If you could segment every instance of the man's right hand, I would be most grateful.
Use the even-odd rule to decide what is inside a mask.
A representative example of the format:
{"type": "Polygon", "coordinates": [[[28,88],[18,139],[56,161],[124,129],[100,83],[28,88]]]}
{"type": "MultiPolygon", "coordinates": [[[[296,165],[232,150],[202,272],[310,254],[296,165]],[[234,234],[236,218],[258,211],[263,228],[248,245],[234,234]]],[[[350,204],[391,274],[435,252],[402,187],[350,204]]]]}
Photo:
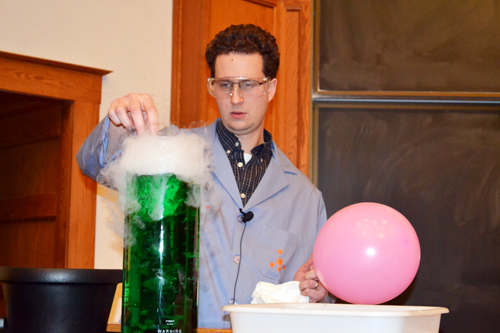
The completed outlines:
{"type": "Polygon", "coordinates": [[[127,129],[131,130],[135,130],[138,134],[147,133],[155,135],[158,131],[158,112],[154,103],[150,95],[144,94],[131,93],[126,96],[115,100],[112,102],[108,111],[108,118],[117,126],[122,126],[127,129]]]}

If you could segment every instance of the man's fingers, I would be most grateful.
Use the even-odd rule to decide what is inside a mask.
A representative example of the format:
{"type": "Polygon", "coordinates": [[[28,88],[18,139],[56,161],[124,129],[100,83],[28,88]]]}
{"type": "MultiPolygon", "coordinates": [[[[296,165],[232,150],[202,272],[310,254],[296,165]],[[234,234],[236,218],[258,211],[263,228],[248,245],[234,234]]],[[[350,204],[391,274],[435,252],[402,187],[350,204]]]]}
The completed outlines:
{"type": "Polygon", "coordinates": [[[308,289],[309,292],[308,293],[310,303],[316,303],[323,300],[326,295],[327,294],[325,288],[324,290],[321,286],[316,289],[308,289]]]}
{"type": "Polygon", "coordinates": [[[311,255],[307,261],[301,266],[299,268],[297,272],[294,277],[294,281],[298,281],[301,282],[305,280],[306,279],[305,274],[312,269],[313,262],[311,261],[313,260],[312,255],[311,255]]]}
{"type": "Polygon", "coordinates": [[[132,93],[127,96],[128,100],[128,112],[135,128],[137,132],[137,134],[141,134],[146,131],[146,121],[144,118],[144,112],[141,100],[142,95],[133,93],[132,93]]]}
{"type": "Polygon", "coordinates": [[[128,97],[127,96],[113,101],[110,106],[108,110],[108,116],[113,123],[117,126],[121,125],[125,128],[131,129],[135,128],[132,119],[130,118],[128,97]]]}
{"type": "Polygon", "coordinates": [[[159,125],[158,112],[155,105],[150,95],[145,94],[141,96],[142,109],[145,113],[145,117],[147,120],[146,124],[146,128],[150,134],[154,135],[157,134],[159,125]]]}
{"type": "Polygon", "coordinates": [[[126,96],[113,101],[108,110],[108,116],[113,123],[117,126],[122,126],[128,129],[135,129],[139,135],[147,131],[151,134],[157,134],[159,125],[157,109],[150,95],[144,94],[131,93],[126,96]]]}
{"type": "Polygon", "coordinates": [[[157,134],[158,130],[158,113],[155,105],[150,95],[146,94],[140,94],[132,93],[127,96],[128,106],[128,112],[136,130],[139,135],[147,131],[151,134],[157,134]]]}
{"type": "Polygon", "coordinates": [[[326,294],[326,290],[319,281],[313,280],[305,280],[299,284],[300,292],[301,290],[301,295],[310,297],[310,302],[314,303],[320,301],[324,298],[326,294]]]}
{"type": "Polygon", "coordinates": [[[113,123],[117,126],[118,126],[122,124],[116,112],[117,107],[118,103],[118,100],[113,100],[108,110],[108,116],[113,123]]]}
{"type": "Polygon", "coordinates": [[[299,284],[299,288],[301,291],[301,292],[305,291],[309,289],[316,289],[320,288],[321,284],[318,280],[314,279],[307,279],[299,284]]]}
{"type": "Polygon", "coordinates": [[[306,266],[309,267],[313,264],[313,256],[311,255],[308,259],[306,263],[305,262],[304,266],[308,265],[306,266]]]}
{"type": "Polygon", "coordinates": [[[305,279],[317,279],[317,276],[314,269],[312,269],[308,271],[305,274],[305,279]]]}
{"type": "Polygon", "coordinates": [[[312,256],[310,256],[310,257],[306,262],[306,263],[302,265],[299,269],[299,271],[305,272],[310,270],[312,265],[312,256]]]}

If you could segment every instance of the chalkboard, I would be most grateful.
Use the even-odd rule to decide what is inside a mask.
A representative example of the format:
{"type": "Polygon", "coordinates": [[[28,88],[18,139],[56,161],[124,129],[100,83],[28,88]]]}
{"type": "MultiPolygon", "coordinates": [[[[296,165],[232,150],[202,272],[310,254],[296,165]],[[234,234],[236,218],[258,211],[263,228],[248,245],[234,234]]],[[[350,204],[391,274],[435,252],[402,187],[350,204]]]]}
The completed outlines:
{"type": "Polygon", "coordinates": [[[439,110],[420,107],[388,110],[355,108],[319,107],[317,111],[317,184],[323,194],[329,216],[349,204],[361,202],[378,202],[394,208],[407,217],[414,227],[420,240],[422,255],[419,271],[412,285],[400,296],[388,303],[393,304],[436,306],[447,307],[451,312],[442,316],[441,333],[474,332],[498,332],[500,325],[500,112],[480,112],[451,107],[439,110]]]}
{"type": "Polygon", "coordinates": [[[467,0],[366,0],[362,1],[342,0],[320,0],[318,8],[319,24],[319,62],[317,70],[319,81],[319,89],[327,91],[417,91],[456,92],[500,92],[500,0],[483,0],[479,1],[467,0]]]}

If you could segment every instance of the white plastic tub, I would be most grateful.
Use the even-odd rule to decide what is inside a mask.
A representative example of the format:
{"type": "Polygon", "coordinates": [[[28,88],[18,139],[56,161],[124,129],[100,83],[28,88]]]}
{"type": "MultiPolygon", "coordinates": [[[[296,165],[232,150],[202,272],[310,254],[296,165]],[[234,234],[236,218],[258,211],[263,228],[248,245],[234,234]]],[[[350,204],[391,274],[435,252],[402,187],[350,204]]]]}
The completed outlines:
{"type": "Polygon", "coordinates": [[[264,333],[268,332],[307,333],[331,332],[342,333],[438,333],[440,324],[441,314],[450,312],[444,307],[367,305],[307,303],[305,304],[280,304],[228,305],[223,307],[223,311],[228,311],[230,315],[233,333],[264,333]]]}

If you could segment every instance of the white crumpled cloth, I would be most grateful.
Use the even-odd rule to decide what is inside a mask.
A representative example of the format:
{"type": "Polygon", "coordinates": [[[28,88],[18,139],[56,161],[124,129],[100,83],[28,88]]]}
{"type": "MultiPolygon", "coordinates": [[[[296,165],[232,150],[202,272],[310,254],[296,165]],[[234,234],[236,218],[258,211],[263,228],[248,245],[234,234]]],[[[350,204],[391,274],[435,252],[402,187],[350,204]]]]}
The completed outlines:
{"type": "Polygon", "coordinates": [[[274,303],[309,303],[309,297],[301,295],[298,281],[293,281],[275,285],[271,283],[263,282],[259,282],[256,287],[252,294],[252,299],[251,304],[274,303]]]}

